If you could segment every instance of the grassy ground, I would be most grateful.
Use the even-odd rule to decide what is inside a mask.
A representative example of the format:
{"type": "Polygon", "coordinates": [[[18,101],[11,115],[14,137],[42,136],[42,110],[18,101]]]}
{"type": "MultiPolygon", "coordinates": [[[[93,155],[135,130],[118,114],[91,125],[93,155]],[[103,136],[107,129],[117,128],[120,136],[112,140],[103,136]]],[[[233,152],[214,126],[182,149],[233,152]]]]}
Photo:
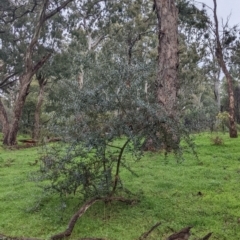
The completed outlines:
{"type": "MultiPolygon", "coordinates": [[[[131,206],[120,203],[113,203],[106,205],[100,202],[92,206],[77,223],[70,239],[77,239],[81,237],[103,237],[113,240],[131,240],[136,239],[159,220],[162,224],[152,232],[148,239],[164,239],[175,231],[187,226],[193,226],[191,239],[199,239],[209,232],[214,232],[211,239],[224,240],[235,240],[240,239],[240,149],[240,139],[229,139],[227,134],[221,136],[224,140],[224,145],[216,146],[209,139],[215,135],[204,133],[195,136],[199,160],[192,155],[190,150],[186,148],[184,153],[185,161],[177,163],[173,156],[169,156],[166,162],[162,154],[156,153],[147,153],[142,160],[135,163],[132,159],[132,168],[138,173],[139,177],[134,176],[127,172],[120,172],[125,184],[132,192],[144,191],[138,204],[131,206]]],[[[26,236],[47,239],[52,235],[65,229],[71,216],[81,205],[81,198],[69,196],[64,204],[57,196],[42,196],[41,190],[30,180],[31,173],[38,169],[38,164],[34,165],[39,149],[37,147],[18,150],[7,150],[0,147],[0,234],[15,236],[26,236]],[[40,202],[36,201],[41,198],[40,202]]]]}

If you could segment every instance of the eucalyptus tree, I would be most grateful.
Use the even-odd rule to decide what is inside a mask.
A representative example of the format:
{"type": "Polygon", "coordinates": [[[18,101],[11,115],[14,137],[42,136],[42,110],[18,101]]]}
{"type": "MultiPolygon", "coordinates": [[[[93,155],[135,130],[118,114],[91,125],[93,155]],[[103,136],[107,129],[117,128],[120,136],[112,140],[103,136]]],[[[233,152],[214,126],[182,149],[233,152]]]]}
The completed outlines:
{"type": "Polygon", "coordinates": [[[214,97],[219,111],[221,111],[221,94],[220,90],[221,84],[221,72],[222,74],[221,68],[218,63],[218,61],[216,57],[215,52],[216,47],[214,39],[209,38],[209,34],[206,34],[207,44],[206,49],[206,53],[204,59],[203,65],[203,69],[205,74],[209,79],[209,85],[210,83],[213,87],[214,97]]]}
{"type": "MultiPolygon", "coordinates": [[[[44,66],[41,70],[41,74],[47,82],[55,83],[59,80],[64,79],[76,78],[78,81],[81,88],[84,84],[84,73],[90,63],[96,56],[97,52],[101,51],[101,44],[108,36],[108,31],[111,20],[110,11],[112,11],[113,4],[109,1],[91,0],[93,1],[76,1],[71,4],[65,14],[69,15],[67,21],[66,31],[68,38],[66,42],[62,45],[61,51],[57,52],[49,64],[44,66]]],[[[54,100],[55,96],[54,91],[58,91],[58,87],[53,86],[50,91],[50,100],[54,100]]],[[[39,126],[37,118],[36,117],[35,124],[36,128],[34,132],[39,132],[38,126],[39,126]]],[[[36,139],[38,134],[33,134],[36,139]]],[[[36,110],[36,116],[40,116],[39,115],[36,110]]]]}
{"type": "MultiPolygon", "coordinates": [[[[206,15],[205,9],[199,9],[189,1],[182,0],[172,1],[157,0],[153,2],[156,10],[158,21],[158,38],[159,42],[158,51],[158,74],[156,82],[157,90],[157,101],[163,106],[167,114],[171,119],[175,119],[176,123],[180,121],[180,114],[179,110],[186,104],[186,100],[184,100],[191,90],[189,87],[198,84],[193,73],[195,69],[199,76],[200,70],[199,65],[204,52],[203,42],[198,40],[203,38],[203,34],[207,26],[208,17],[206,15]]],[[[177,148],[179,140],[179,137],[169,129],[169,141],[175,141],[177,148]]]]}
{"type": "Polygon", "coordinates": [[[212,91],[213,81],[211,74],[216,72],[212,68],[212,59],[209,55],[209,39],[207,34],[210,21],[205,5],[200,8],[188,1],[179,1],[178,3],[180,23],[178,28],[179,32],[179,72],[180,88],[178,93],[180,114],[182,117],[186,127],[194,131],[202,131],[210,128],[212,131],[217,111],[217,105],[215,102],[214,91],[212,91]]]}
{"type": "Polygon", "coordinates": [[[217,106],[214,95],[212,89],[212,82],[206,74],[206,71],[204,65],[204,58],[205,54],[204,44],[199,46],[199,42],[191,41],[186,40],[186,36],[182,36],[180,39],[180,66],[179,74],[180,80],[180,88],[178,93],[179,101],[179,113],[186,127],[191,131],[200,131],[205,130],[211,128],[212,131],[217,111],[217,106]]]}
{"type": "MultiPolygon", "coordinates": [[[[202,21],[200,25],[202,29],[198,29],[197,33],[191,34],[191,38],[193,39],[192,43],[199,46],[196,48],[196,52],[201,62],[198,63],[198,68],[201,68],[202,73],[202,78],[205,79],[205,83],[212,86],[216,103],[220,112],[221,108],[220,83],[220,79],[223,68],[224,70],[224,74],[228,72],[231,68],[232,62],[231,56],[234,56],[235,48],[234,46],[238,43],[236,34],[237,30],[237,27],[229,28],[228,21],[222,26],[222,30],[219,29],[218,21],[216,13],[216,1],[214,1],[215,5],[214,9],[212,9],[214,14],[214,19],[212,22],[210,17],[206,15],[206,5],[203,5],[203,8],[200,12],[202,16],[202,21]]],[[[234,100],[233,90],[230,90],[232,80],[228,82],[230,87],[228,91],[232,97],[229,99],[234,100]]],[[[232,126],[229,130],[231,131],[230,136],[236,136],[237,134],[232,129],[235,127],[232,121],[232,126]]],[[[189,29],[183,28],[183,37],[188,31],[189,29]]],[[[231,115],[232,111],[229,104],[228,109],[231,115]]],[[[230,122],[236,118],[234,117],[230,117],[230,122]]],[[[214,112],[216,112],[215,107],[213,107],[214,112]]],[[[235,106],[232,102],[231,107],[235,106]]],[[[184,93],[187,90],[183,89],[184,93]]],[[[191,60],[194,59],[190,57],[191,60]]],[[[186,21],[189,23],[190,21],[186,21]]]]}
{"type": "MultiPolygon", "coordinates": [[[[95,65],[99,54],[105,52],[105,57],[112,56],[109,61],[119,57],[126,60],[129,65],[134,64],[138,61],[141,62],[145,61],[150,62],[156,62],[157,53],[156,49],[157,45],[157,39],[155,35],[156,29],[156,23],[154,15],[152,11],[152,4],[147,1],[140,1],[112,1],[106,2],[106,6],[87,10],[88,14],[87,16],[82,9],[81,16],[82,22],[76,22],[70,32],[71,37],[71,41],[63,52],[65,56],[63,61],[71,61],[72,63],[69,69],[71,69],[71,75],[78,79],[80,85],[84,86],[84,73],[91,65],[95,65]]],[[[66,78],[63,74],[60,78],[66,78]]],[[[99,82],[95,81],[95,85],[99,84],[99,82]]],[[[129,79],[127,84],[129,84],[131,80],[129,79]]],[[[147,90],[147,82],[145,88],[147,90]]]]}
{"type": "MultiPolygon", "coordinates": [[[[100,31],[97,25],[108,23],[107,7],[104,1],[97,0],[89,1],[75,1],[71,0],[61,1],[35,1],[31,1],[12,3],[3,6],[2,23],[3,30],[1,56],[5,73],[0,84],[2,92],[5,92],[14,85],[18,98],[13,106],[14,118],[12,123],[5,113],[3,104],[1,104],[1,116],[4,133],[4,144],[11,145],[16,144],[16,138],[18,127],[18,123],[20,119],[22,110],[29,88],[33,76],[36,75],[39,83],[39,99],[36,108],[33,138],[37,138],[39,125],[39,111],[42,103],[44,86],[46,85],[49,78],[57,80],[60,75],[67,76],[64,72],[65,67],[61,64],[62,69],[56,69],[60,72],[54,72],[56,65],[54,55],[57,52],[59,56],[68,44],[70,39],[74,38],[74,34],[78,31],[84,31],[87,37],[88,45],[87,50],[94,49],[104,36],[99,37],[96,33],[100,31]],[[44,64],[49,58],[53,58],[49,62],[49,66],[45,67],[41,70],[44,64]],[[15,52],[7,52],[12,48],[15,52]],[[8,28],[3,26],[7,22],[8,28]],[[6,16],[9,16],[9,21],[6,20],[6,16]],[[64,8],[62,13],[59,11],[64,8]],[[8,12],[12,11],[12,15],[8,12]]],[[[79,52],[83,52],[87,49],[83,48],[79,52]]],[[[69,68],[68,72],[73,69],[69,68]]]]}
{"type": "Polygon", "coordinates": [[[236,138],[238,137],[237,130],[235,122],[235,103],[233,87],[233,79],[231,75],[227,66],[226,53],[227,52],[223,50],[227,50],[230,46],[231,44],[236,38],[235,34],[232,33],[236,32],[236,28],[233,28],[233,31],[234,32],[228,31],[225,28],[224,30],[222,39],[221,39],[219,31],[219,26],[217,14],[217,4],[216,0],[213,0],[214,6],[213,10],[214,18],[214,25],[213,32],[215,37],[216,45],[216,49],[215,54],[218,61],[218,63],[222,70],[227,80],[228,87],[229,109],[229,134],[231,138],[236,138]],[[223,38],[223,42],[220,41],[222,40],[223,38]]]}
{"type": "Polygon", "coordinates": [[[33,126],[32,137],[34,140],[38,140],[40,132],[40,120],[41,110],[44,100],[45,96],[45,92],[46,86],[48,82],[48,77],[47,79],[41,71],[38,71],[36,74],[36,78],[38,82],[39,89],[38,93],[37,102],[35,107],[34,116],[34,122],[33,126]]]}
{"type": "Polygon", "coordinates": [[[232,53],[230,57],[231,61],[231,66],[230,64],[231,69],[231,73],[235,81],[233,82],[235,83],[234,86],[235,104],[236,118],[238,125],[240,122],[240,93],[239,95],[240,77],[240,40],[238,37],[234,43],[231,47],[233,49],[232,53]]]}
{"type": "Polygon", "coordinates": [[[1,48],[0,55],[4,65],[1,82],[0,83],[2,91],[5,91],[7,87],[8,87],[15,83],[17,84],[17,97],[12,107],[13,109],[13,117],[12,122],[10,122],[6,113],[4,106],[1,101],[0,119],[2,120],[4,138],[3,143],[7,145],[16,145],[16,138],[19,127],[19,122],[22,114],[22,110],[27,96],[32,78],[36,73],[47,61],[51,57],[52,53],[58,46],[59,41],[55,40],[60,38],[64,30],[62,23],[65,16],[59,12],[74,0],[59,1],[57,2],[48,0],[40,1],[36,0],[35,1],[15,2],[5,1],[1,7],[2,13],[0,20],[1,29],[1,48]]]}

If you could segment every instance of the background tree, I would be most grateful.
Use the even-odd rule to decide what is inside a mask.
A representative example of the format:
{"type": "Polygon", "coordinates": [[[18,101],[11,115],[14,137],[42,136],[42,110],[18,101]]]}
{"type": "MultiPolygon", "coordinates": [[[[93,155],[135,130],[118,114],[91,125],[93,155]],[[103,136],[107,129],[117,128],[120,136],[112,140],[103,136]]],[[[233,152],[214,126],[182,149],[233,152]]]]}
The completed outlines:
{"type": "MultiPolygon", "coordinates": [[[[223,52],[223,48],[220,39],[218,23],[217,12],[217,4],[216,0],[213,0],[214,4],[214,11],[213,9],[215,27],[214,32],[216,39],[216,53],[215,53],[218,60],[219,65],[220,65],[225,76],[227,80],[228,86],[229,107],[229,134],[231,138],[235,138],[238,136],[235,121],[235,104],[233,86],[233,80],[225,62],[223,52]]],[[[229,45],[235,38],[232,39],[229,35],[228,38],[230,42],[226,43],[229,45]]]]}
{"type": "MultiPolygon", "coordinates": [[[[21,117],[24,104],[29,90],[30,84],[34,75],[44,64],[50,57],[53,50],[53,47],[49,52],[49,44],[46,48],[45,40],[47,27],[44,23],[58,13],[70,3],[72,0],[61,1],[56,4],[48,0],[40,2],[36,1],[32,2],[30,1],[26,4],[22,6],[18,6],[18,3],[14,4],[10,3],[18,10],[25,6],[17,20],[8,22],[8,27],[6,31],[4,29],[2,35],[2,43],[1,56],[6,67],[5,67],[7,76],[1,81],[2,89],[3,90],[3,86],[8,86],[6,84],[12,76],[18,75],[18,77],[10,82],[16,82],[18,79],[18,91],[16,100],[13,107],[13,118],[11,124],[3,108],[3,103],[2,105],[0,114],[4,131],[4,138],[3,143],[7,145],[16,145],[16,138],[19,127],[19,122],[21,117]],[[9,55],[12,57],[16,56],[12,64],[17,63],[13,66],[9,60],[8,55],[5,55],[12,46],[14,50],[16,50],[17,55],[9,55]],[[36,25],[28,24],[30,19],[36,19],[35,24],[36,25]],[[39,10],[28,12],[28,8],[35,10],[35,9],[39,10]],[[30,8],[33,3],[34,8],[30,8]],[[13,69],[14,73],[9,73],[13,69]]],[[[3,13],[7,12],[9,5],[3,5],[3,13]]],[[[5,24],[5,18],[1,18],[1,25],[5,24]]]]}

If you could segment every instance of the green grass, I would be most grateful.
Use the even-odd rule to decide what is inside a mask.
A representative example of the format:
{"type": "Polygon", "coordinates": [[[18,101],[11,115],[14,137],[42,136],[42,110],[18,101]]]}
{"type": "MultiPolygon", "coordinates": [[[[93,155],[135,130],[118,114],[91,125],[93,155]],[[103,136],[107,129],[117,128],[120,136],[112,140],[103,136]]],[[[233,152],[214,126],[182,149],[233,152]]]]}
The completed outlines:
{"type": "MultiPolygon", "coordinates": [[[[206,133],[195,135],[196,148],[199,158],[198,160],[187,147],[184,152],[185,161],[178,163],[171,154],[166,161],[161,153],[146,153],[142,160],[136,162],[129,158],[132,168],[140,177],[133,176],[128,172],[122,170],[121,175],[126,187],[133,192],[143,191],[138,204],[131,206],[120,203],[113,203],[106,205],[100,202],[92,206],[77,223],[70,239],[78,239],[82,237],[103,237],[113,240],[131,240],[136,239],[159,220],[162,224],[152,232],[148,239],[164,239],[172,233],[171,229],[178,230],[187,226],[193,226],[191,239],[199,239],[209,232],[213,232],[211,239],[224,240],[236,240],[240,238],[240,139],[230,139],[227,134],[221,136],[224,140],[224,145],[217,146],[213,145],[210,139],[213,135],[206,133]]],[[[39,149],[31,148],[16,150],[7,150],[0,147],[0,234],[15,236],[35,237],[47,239],[52,235],[65,229],[71,216],[81,205],[81,197],[73,196],[68,196],[65,204],[55,195],[50,195],[43,197],[41,190],[30,179],[31,173],[38,169],[38,165],[32,165],[37,157],[39,149]],[[41,198],[40,202],[36,201],[41,198]]]]}

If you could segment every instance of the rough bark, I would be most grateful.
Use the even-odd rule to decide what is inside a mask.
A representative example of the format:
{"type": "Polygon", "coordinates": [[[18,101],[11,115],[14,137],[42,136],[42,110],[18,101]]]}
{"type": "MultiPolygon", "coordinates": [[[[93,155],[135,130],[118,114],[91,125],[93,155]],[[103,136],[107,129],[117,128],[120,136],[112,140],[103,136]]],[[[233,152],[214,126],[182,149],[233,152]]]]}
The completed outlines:
{"type": "Polygon", "coordinates": [[[34,117],[34,126],[32,138],[35,140],[37,140],[39,138],[40,128],[40,122],[41,108],[44,101],[44,97],[45,87],[47,83],[47,81],[43,75],[42,74],[38,74],[40,75],[37,75],[37,79],[39,84],[39,89],[37,102],[34,117]]]}
{"type": "Polygon", "coordinates": [[[4,107],[1,98],[0,101],[0,121],[2,126],[3,138],[3,144],[7,144],[8,137],[10,128],[7,113],[4,107]]]}
{"type": "Polygon", "coordinates": [[[217,12],[217,4],[216,0],[213,0],[214,4],[214,11],[215,31],[216,42],[217,46],[216,51],[216,56],[219,64],[227,80],[228,89],[229,105],[229,134],[231,138],[237,138],[238,136],[235,121],[235,103],[233,87],[233,81],[232,77],[227,68],[225,61],[224,62],[223,51],[222,46],[220,40],[218,23],[217,12]]]}
{"type": "MultiPolygon", "coordinates": [[[[176,122],[177,118],[177,95],[179,87],[178,70],[179,61],[178,52],[178,10],[176,6],[175,0],[155,0],[155,3],[158,20],[159,37],[158,58],[158,64],[157,89],[157,99],[159,103],[165,111],[165,115],[170,119],[176,122]]],[[[166,136],[166,141],[172,144],[169,144],[175,148],[177,148],[179,143],[179,137],[177,133],[173,130],[169,123],[165,123],[163,127],[168,136],[166,136]]],[[[165,145],[169,145],[168,143],[165,145]]]]}
{"type": "Polygon", "coordinates": [[[159,67],[157,83],[157,97],[159,102],[166,110],[168,114],[175,115],[176,111],[176,103],[178,87],[179,84],[178,79],[178,66],[179,62],[178,53],[178,10],[174,0],[156,0],[156,9],[158,18],[159,38],[159,45],[158,49],[159,59],[159,67]]]}
{"type": "Polygon", "coordinates": [[[31,74],[25,74],[27,75],[23,75],[20,81],[21,82],[19,91],[18,96],[15,102],[14,111],[13,110],[14,115],[12,123],[10,129],[7,142],[7,145],[12,146],[17,144],[16,140],[17,138],[17,134],[19,127],[19,122],[21,117],[24,104],[29,90],[30,84],[29,80],[32,78],[31,74]]]}
{"type": "Polygon", "coordinates": [[[214,77],[214,90],[215,100],[217,104],[219,112],[221,110],[221,106],[220,95],[220,82],[219,75],[221,74],[216,74],[214,77]]]}

